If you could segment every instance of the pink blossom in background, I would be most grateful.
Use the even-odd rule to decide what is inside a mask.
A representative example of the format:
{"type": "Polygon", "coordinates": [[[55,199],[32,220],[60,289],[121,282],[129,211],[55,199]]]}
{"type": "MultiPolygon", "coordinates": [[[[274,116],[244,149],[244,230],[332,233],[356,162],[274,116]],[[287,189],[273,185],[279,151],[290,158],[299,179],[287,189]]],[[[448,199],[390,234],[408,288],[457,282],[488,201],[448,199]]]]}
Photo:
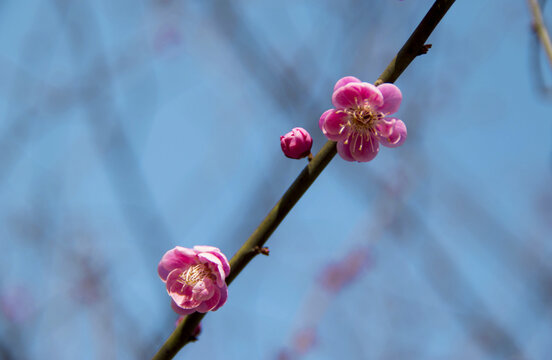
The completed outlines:
{"type": "Polygon", "coordinates": [[[182,35],[177,27],[173,26],[166,26],[159,29],[155,35],[154,42],[154,46],[157,52],[164,52],[170,48],[178,46],[182,41],[182,35]]]}
{"type": "Polygon", "coordinates": [[[288,133],[280,137],[281,146],[282,150],[287,157],[295,159],[300,159],[306,157],[311,153],[312,143],[313,143],[312,138],[308,132],[302,128],[298,127],[293,129],[288,133]]]}
{"type": "Polygon", "coordinates": [[[226,301],[228,292],[225,278],[230,274],[230,267],[226,257],[218,248],[207,246],[195,246],[191,249],[178,246],[164,254],[158,266],[158,273],[161,279],[165,282],[168,293],[172,299],[172,309],[182,316],[196,312],[204,313],[208,311],[214,311],[221,307],[226,301]]]}
{"type": "Polygon", "coordinates": [[[297,333],[293,341],[293,348],[296,353],[303,355],[305,354],[315,346],[317,341],[317,337],[316,328],[309,327],[301,330],[297,333]]]}
{"type": "Polygon", "coordinates": [[[351,252],[342,260],[340,262],[328,265],[323,271],[321,275],[321,284],[327,291],[335,293],[339,292],[346,286],[350,284],[358,278],[358,276],[372,264],[372,259],[370,250],[366,248],[357,248],[351,252]]]}
{"type": "Polygon", "coordinates": [[[304,356],[309,352],[314,349],[318,342],[318,338],[316,328],[311,326],[312,327],[306,327],[299,330],[293,335],[292,344],[291,348],[283,349],[277,355],[276,359],[281,360],[287,360],[298,359],[304,356]]]}
{"type": "Polygon", "coordinates": [[[379,153],[379,144],[389,147],[397,147],[403,144],[406,139],[407,133],[405,124],[397,118],[387,116],[395,113],[399,108],[402,98],[401,91],[394,85],[387,82],[376,87],[351,76],[340,79],[335,85],[332,100],[335,109],[326,110],[319,119],[319,127],[328,139],[338,142],[337,150],[341,157],[348,161],[366,162],[372,160],[379,153]]]}
{"type": "Polygon", "coordinates": [[[27,286],[20,285],[4,288],[0,292],[0,311],[2,316],[13,324],[21,325],[32,318],[35,311],[35,309],[31,300],[33,298],[33,294],[27,286]]]}

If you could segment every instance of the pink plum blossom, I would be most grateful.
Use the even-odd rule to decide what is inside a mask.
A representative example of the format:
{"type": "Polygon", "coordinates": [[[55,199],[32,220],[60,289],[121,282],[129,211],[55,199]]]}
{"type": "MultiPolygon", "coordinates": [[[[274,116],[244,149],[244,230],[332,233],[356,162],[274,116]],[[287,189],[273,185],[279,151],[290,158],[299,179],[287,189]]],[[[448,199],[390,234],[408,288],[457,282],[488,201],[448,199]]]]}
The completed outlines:
{"type": "Polygon", "coordinates": [[[387,147],[397,147],[403,144],[406,139],[407,133],[405,124],[397,118],[388,116],[398,111],[402,98],[401,91],[394,85],[387,82],[376,87],[351,76],[347,76],[339,80],[335,85],[332,97],[332,102],[335,108],[328,110],[321,115],[319,122],[319,127],[327,138],[337,142],[337,150],[341,157],[348,161],[366,162],[374,159],[378,152],[380,144],[387,147]]]}
{"type": "Polygon", "coordinates": [[[293,129],[288,133],[280,137],[281,146],[282,150],[287,157],[295,159],[300,159],[308,156],[311,152],[312,143],[313,143],[311,135],[303,128],[298,127],[293,129]]]}
{"type": "Polygon", "coordinates": [[[209,246],[195,246],[191,249],[178,246],[164,254],[158,266],[158,273],[163,282],[165,282],[168,293],[172,299],[172,309],[180,315],[186,315],[196,312],[204,313],[208,311],[214,311],[221,307],[226,301],[228,292],[225,278],[230,274],[230,267],[226,257],[218,248],[209,246]]]}

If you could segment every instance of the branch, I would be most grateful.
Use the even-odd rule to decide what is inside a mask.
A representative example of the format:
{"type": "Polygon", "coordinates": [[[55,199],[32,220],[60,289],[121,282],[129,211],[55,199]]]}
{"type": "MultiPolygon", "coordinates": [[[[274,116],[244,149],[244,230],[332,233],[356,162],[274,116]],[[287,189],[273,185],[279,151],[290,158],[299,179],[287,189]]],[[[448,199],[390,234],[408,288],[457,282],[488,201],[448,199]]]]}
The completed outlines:
{"type": "Polygon", "coordinates": [[[529,6],[531,10],[533,17],[533,29],[537,35],[541,43],[544,48],[549,60],[551,66],[552,68],[552,43],[546,27],[544,23],[541,10],[539,4],[537,0],[528,0],[529,6]]]}
{"type": "MultiPolygon", "coordinates": [[[[230,261],[231,272],[227,279],[227,284],[231,283],[249,262],[259,253],[256,249],[262,247],[277,227],[326,166],[336,154],[336,142],[328,141],[308,165],[304,169],[255,231],[233,257],[230,261]]],[[[424,47],[425,42],[443,17],[456,0],[436,0],[431,8],[410,37],[376,82],[376,84],[395,81],[412,61],[417,56],[421,54],[428,47],[424,47]]],[[[183,320],[158,351],[152,360],[161,360],[172,359],[184,345],[192,339],[192,332],[205,315],[197,312],[188,316],[183,320]]]]}
{"type": "Polygon", "coordinates": [[[455,1],[456,0],[437,0],[433,5],[417,27],[395,57],[380,76],[375,85],[387,82],[391,83],[395,81],[417,56],[426,53],[431,45],[423,46],[435,28],[455,1]]]}

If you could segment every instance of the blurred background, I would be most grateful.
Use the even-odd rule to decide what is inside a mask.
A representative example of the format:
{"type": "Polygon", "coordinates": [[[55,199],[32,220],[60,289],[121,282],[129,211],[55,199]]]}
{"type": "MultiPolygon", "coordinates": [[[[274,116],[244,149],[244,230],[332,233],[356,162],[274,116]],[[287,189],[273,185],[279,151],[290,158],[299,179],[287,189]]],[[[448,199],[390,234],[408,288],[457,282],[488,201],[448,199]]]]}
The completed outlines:
{"type": "MultiPolygon", "coordinates": [[[[307,160],[291,160],[282,155],[278,137],[299,125],[312,133],[316,153],[326,141],[317,126],[319,115],[329,107],[334,82],[348,74],[373,83],[432,5],[432,1],[290,0],[273,1],[107,0],[0,1],[0,359],[150,359],[173,330],[177,316],[170,308],[168,295],[155,270],[162,255],[173,246],[214,245],[231,258],[303,168],[307,160]]],[[[181,350],[177,359],[549,359],[552,352],[552,124],[552,72],[533,33],[527,1],[457,1],[429,39],[433,49],[415,60],[397,82],[405,98],[398,115],[408,126],[409,138],[401,148],[385,149],[370,163],[349,163],[336,156],[268,241],[270,257],[257,256],[230,287],[227,305],[205,317],[200,339],[181,350]]],[[[552,23],[552,6],[547,6],[543,16],[552,23]]]]}

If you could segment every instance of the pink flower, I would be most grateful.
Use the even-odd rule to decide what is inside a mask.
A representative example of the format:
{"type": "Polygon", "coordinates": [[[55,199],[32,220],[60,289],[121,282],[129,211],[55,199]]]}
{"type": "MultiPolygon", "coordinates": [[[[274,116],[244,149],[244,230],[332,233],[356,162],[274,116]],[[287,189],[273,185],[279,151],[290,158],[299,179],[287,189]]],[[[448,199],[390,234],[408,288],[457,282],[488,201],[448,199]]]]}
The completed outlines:
{"type": "Polygon", "coordinates": [[[376,86],[363,82],[353,76],[348,76],[339,80],[335,85],[332,100],[335,109],[330,109],[323,113],[319,121],[319,127],[327,138],[333,141],[338,141],[337,150],[341,157],[348,161],[366,162],[372,160],[378,153],[380,144],[389,147],[398,147],[406,140],[407,132],[405,124],[397,118],[387,116],[395,113],[399,108],[402,98],[400,90],[394,84],[386,83],[376,86]]]}
{"type": "Polygon", "coordinates": [[[311,151],[312,143],[312,138],[308,132],[302,128],[298,127],[293,129],[288,133],[280,137],[281,145],[282,150],[287,157],[295,159],[300,159],[305,157],[309,155],[311,151]]]}
{"type": "Polygon", "coordinates": [[[323,270],[321,281],[323,287],[328,291],[336,293],[341,290],[346,286],[352,283],[371,263],[372,258],[369,249],[363,248],[356,248],[347,255],[347,256],[337,263],[331,264],[323,270]]]}
{"type": "Polygon", "coordinates": [[[230,267],[226,257],[218,248],[207,246],[195,246],[191,249],[178,246],[164,254],[158,266],[158,273],[162,281],[166,283],[167,290],[172,299],[172,309],[182,316],[196,312],[204,313],[208,311],[214,311],[221,307],[226,301],[228,292],[225,278],[230,274],[230,267]]]}

